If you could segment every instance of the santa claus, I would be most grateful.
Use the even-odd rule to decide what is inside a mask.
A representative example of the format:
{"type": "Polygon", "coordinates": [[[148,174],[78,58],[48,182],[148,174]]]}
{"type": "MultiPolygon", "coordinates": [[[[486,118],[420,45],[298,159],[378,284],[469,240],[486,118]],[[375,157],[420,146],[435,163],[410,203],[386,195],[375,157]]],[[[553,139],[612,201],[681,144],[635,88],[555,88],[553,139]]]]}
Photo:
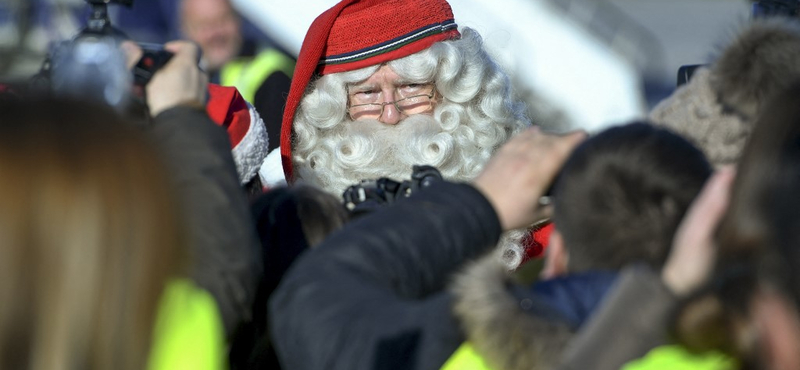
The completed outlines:
{"type": "MultiPolygon", "coordinates": [[[[344,0],[317,17],[307,33],[299,55],[283,118],[280,152],[285,179],[290,183],[303,182],[318,186],[337,195],[362,180],[387,177],[399,180],[410,177],[412,165],[430,165],[438,168],[446,179],[453,181],[473,180],[496,149],[514,134],[531,124],[524,114],[524,104],[513,96],[509,78],[487,53],[477,32],[468,28],[458,29],[449,4],[444,0],[344,0]]],[[[504,257],[510,266],[517,266],[525,257],[541,253],[542,243],[528,243],[534,247],[527,253],[515,242],[506,242],[504,257]]],[[[272,184],[278,176],[265,165],[261,172],[272,184]]],[[[520,240],[521,232],[512,239],[520,240]]],[[[540,242],[546,233],[540,233],[540,242]]]]}

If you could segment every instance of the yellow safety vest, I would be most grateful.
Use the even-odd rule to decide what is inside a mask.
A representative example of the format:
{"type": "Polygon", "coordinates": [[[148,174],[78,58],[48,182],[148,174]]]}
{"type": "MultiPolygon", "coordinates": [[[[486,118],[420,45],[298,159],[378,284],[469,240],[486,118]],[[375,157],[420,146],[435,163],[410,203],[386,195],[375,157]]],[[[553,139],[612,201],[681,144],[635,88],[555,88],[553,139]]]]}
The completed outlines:
{"type": "MultiPolygon", "coordinates": [[[[727,370],[735,370],[740,367],[739,363],[734,359],[717,352],[710,352],[699,354],[691,354],[682,347],[675,345],[671,345],[654,348],[646,356],[623,365],[622,370],[727,370]]],[[[439,370],[492,370],[468,342],[464,342],[439,370]]]]}
{"type": "Polygon", "coordinates": [[[739,369],[740,365],[735,359],[718,352],[691,353],[683,347],[676,345],[666,345],[652,349],[645,357],[629,362],[623,366],[621,370],[732,370],[739,369]]]}
{"type": "Polygon", "coordinates": [[[295,63],[293,59],[281,52],[273,48],[269,48],[259,53],[253,57],[239,58],[225,64],[220,72],[220,84],[224,86],[232,86],[236,87],[244,99],[249,102],[253,102],[256,93],[258,89],[267,78],[274,72],[281,71],[291,78],[293,74],[295,63]]]}
{"type": "Polygon", "coordinates": [[[440,369],[441,370],[493,370],[487,365],[486,365],[483,359],[467,341],[460,346],[440,369]]]}
{"type": "Polygon", "coordinates": [[[168,283],[162,295],[159,303],[147,370],[224,370],[228,368],[225,334],[222,319],[213,296],[187,279],[175,279],[168,283]]]}

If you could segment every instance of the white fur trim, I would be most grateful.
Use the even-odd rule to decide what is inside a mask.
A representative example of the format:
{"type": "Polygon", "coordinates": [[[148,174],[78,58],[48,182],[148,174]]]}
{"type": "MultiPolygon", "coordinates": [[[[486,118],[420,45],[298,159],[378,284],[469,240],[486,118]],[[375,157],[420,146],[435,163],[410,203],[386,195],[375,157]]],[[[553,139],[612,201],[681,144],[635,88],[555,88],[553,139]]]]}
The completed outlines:
{"type": "Polygon", "coordinates": [[[264,160],[259,170],[259,174],[261,178],[262,185],[269,188],[286,185],[287,184],[281,158],[280,147],[278,147],[270,152],[264,160]]]}
{"type": "Polygon", "coordinates": [[[253,178],[257,173],[261,164],[267,156],[268,144],[268,135],[266,127],[255,108],[249,103],[247,103],[250,119],[250,126],[247,132],[240,142],[232,149],[232,153],[237,169],[241,183],[244,184],[253,178]]]}

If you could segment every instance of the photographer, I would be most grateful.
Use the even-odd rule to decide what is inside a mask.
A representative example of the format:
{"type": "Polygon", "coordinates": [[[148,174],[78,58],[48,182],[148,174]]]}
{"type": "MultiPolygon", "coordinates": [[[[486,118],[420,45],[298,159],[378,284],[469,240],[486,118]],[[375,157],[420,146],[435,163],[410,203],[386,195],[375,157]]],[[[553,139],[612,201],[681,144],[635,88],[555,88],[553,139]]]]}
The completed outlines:
{"type": "Polygon", "coordinates": [[[175,57],[152,78],[149,97],[155,124],[145,131],[104,104],[62,97],[21,97],[0,101],[0,112],[4,118],[0,133],[0,265],[0,369],[226,369],[226,336],[218,305],[232,323],[244,316],[236,304],[249,298],[230,294],[246,292],[249,283],[242,277],[250,257],[242,254],[242,249],[255,245],[243,194],[239,190],[225,132],[212,122],[201,108],[205,98],[204,78],[193,61],[198,50],[191,44],[181,43],[166,45],[175,57]]]}
{"type": "Polygon", "coordinates": [[[200,285],[212,293],[218,302],[225,323],[226,333],[231,334],[240,323],[249,319],[256,285],[261,273],[254,229],[241,186],[254,175],[260,162],[259,154],[266,155],[266,148],[258,152],[258,146],[247,140],[262,139],[266,143],[266,130],[255,130],[263,125],[258,116],[233,88],[226,88],[208,84],[207,76],[197,65],[199,49],[189,42],[177,42],[160,45],[141,44],[128,40],[111,26],[107,16],[106,4],[98,0],[86,0],[92,7],[89,26],[69,41],[59,44],[23,96],[49,95],[101,102],[134,119],[156,142],[171,169],[190,232],[191,277],[200,285]],[[237,166],[242,168],[240,177],[237,166]]]}
{"type": "MultiPolygon", "coordinates": [[[[213,294],[219,304],[226,330],[229,336],[240,323],[250,318],[256,283],[260,276],[259,254],[252,220],[248,210],[246,198],[240,186],[231,154],[230,141],[226,132],[210,119],[204,110],[207,87],[207,77],[197,66],[198,47],[188,42],[173,42],[165,45],[165,49],[175,54],[170,61],[156,73],[146,87],[147,104],[153,120],[150,130],[169,165],[184,208],[190,233],[191,257],[191,275],[198,284],[213,294]]],[[[136,48],[129,44],[125,48],[131,50],[135,59],[136,48]]]]}

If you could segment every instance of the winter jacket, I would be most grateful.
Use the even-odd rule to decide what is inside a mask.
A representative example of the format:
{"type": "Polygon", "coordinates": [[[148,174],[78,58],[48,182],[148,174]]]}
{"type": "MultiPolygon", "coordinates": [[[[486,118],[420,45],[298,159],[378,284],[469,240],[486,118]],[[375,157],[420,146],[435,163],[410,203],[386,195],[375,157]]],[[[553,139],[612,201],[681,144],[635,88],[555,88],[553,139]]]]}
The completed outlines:
{"type": "MultiPolygon", "coordinates": [[[[454,311],[476,356],[480,357],[487,368],[508,370],[551,369],[557,364],[565,347],[583,324],[595,311],[615,281],[617,273],[608,271],[599,271],[570,274],[562,277],[537,282],[529,286],[515,284],[494,259],[483,259],[467,269],[456,277],[453,291],[456,297],[454,311]]],[[[461,367],[466,363],[461,360],[461,367]]]]}
{"type": "Polygon", "coordinates": [[[212,296],[187,279],[174,279],[167,284],[160,299],[153,334],[153,339],[148,360],[148,370],[218,370],[227,368],[225,333],[216,303],[212,296]]]}
{"type": "MultiPolygon", "coordinates": [[[[466,340],[461,328],[466,320],[489,320],[478,325],[490,329],[492,320],[511,312],[504,329],[550,326],[571,333],[586,319],[615,279],[615,274],[601,272],[540,283],[531,288],[509,285],[502,279],[464,289],[476,293],[462,297],[445,289],[453,273],[467,261],[475,258],[494,248],[501,232],[497,216],[488,201],[470,185],[442,182],[351,223],[330,237],[317,248],[301,255],[284,278],[270,301],[270,329],[279,358],[285,369],[440,369],[466,340]],[[454,301],[476,299],[473,316],[453,313],[454,301]],[[497,302],[480,301],[499,297],[497,302]]],[[[517,338],[512,331],[496,331],[498,340],[517,338]]],[[[537,345],[536,340],[519,341],[525,346],[537,345]]],[[[531,332],[527,339],[537,338],[531,332]]]]}
{"type": "Polygon", "coordinates": [[[677,303],[677,299],[663,283],[658,273],[644,266],[634,266],[623,270],[615,287],[608,295],[596,313],[575,338],[565,352],[558,369],[580,370],[589,368],[599,370],[617,370],[628,362],[641,357],[654,348],[668,343],[667,324],[677,303]]]}
{"type": "Polygon", "coordinates": [[[231,152],[229,139],[225,130],[212,122],[206,113],[201,110],[189,107],[176,107],[167,110],[156,116],[150,131],[171,170],[186,217],[190,250],[190,274],[193,281],[213,295],[218,303],[227,334],[231,333],[238,324],[250,317],[257,282],[261,275],[260,256],[254,227],[245,195],[240,186],[231,152]]]}
{"type": "Polygon", "coordinates": [[[464,340],[458,325],[450,310],[453,297],[444,292],[448,277],[466,260],[477,257],[495,246],[502,231],[495,211],[479,191],[468,185],[442,182],[425,189],[402,201],[351,222],[314,249],[303,254],[289,270],[271,299],[270,306],[270,329],[278,356],[284,368],[296,370],[311,369],[438,369],[464,340]]]}
{"type": "Polygon", "coordinates": [[[262,248],[262,258],[264,269],[263,279],[259,285],[253,308],[253,320],[238,330],[231,342],[229,356],[231,369],[281,369],[268,333],[267,310],[267,302],[290,266],[304,252],[309,249],[298,213],[298,205],[295,196],[284,186],[266,192],[253,201],[251,208],[262,248]]]}

